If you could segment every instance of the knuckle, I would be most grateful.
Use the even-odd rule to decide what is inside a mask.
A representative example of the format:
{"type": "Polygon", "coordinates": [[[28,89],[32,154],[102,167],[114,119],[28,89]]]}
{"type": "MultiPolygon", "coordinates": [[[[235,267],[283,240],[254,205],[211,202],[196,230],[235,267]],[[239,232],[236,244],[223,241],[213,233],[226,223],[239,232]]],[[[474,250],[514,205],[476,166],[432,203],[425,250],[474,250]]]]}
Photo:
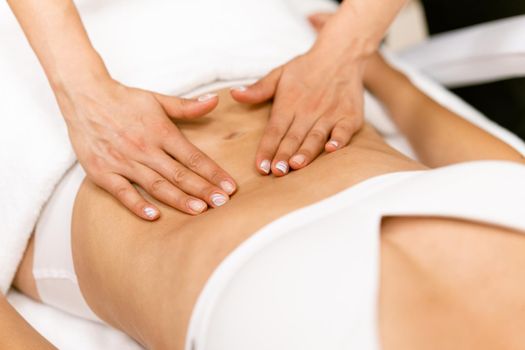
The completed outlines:
{"type": "Polygon", "coordinates": [[[355,129],[356,128],[353,123],[347,122],[342,122],[344,123],[340,123],[337,125],[337,129],[341,132],[345,134],[349,134],[353,132],[355,129]]]}
{"type": "Polygon", "coordinates": [[[149,184],[149,192],[152,193],[159,193],[166,184],[166,180],[162,178],[158,178],[149,184]]]}
{"type": "Polygon", "coordinates": [[[188,173],[186,170],[182,169],[175,169],[173,172],[171,178],[174,185],[180,186],[185,180],[188,174],[188,173]]]}
{"type": "Polygon", "coordinates": [[[155,131],[157,135],[163,138],[170,136],[172,134],[173,124],[168,120],[164,120],[166,121],[159,122],[157,126],[155,131]]]}
{"type": "Polygon", "coordinates": [[[225,177],[223,173],[219,168],[215,167],[211,170],[209,177],[209,180],[213,183],[218,183],[225,177]]]}
{"type": "Polygon", "coordinates": [[[317,129],[315,129],[310,132],[310,136],[314,141],[319,142],[323,142],[325,141],[327,137],[326,133],[321,130],[317,129]]]}
{"type": "Polygon", "coordinates": [[[85,164],[87,172],[93,172],[95,173],[103,169],[106,162],[105,161],[102,157],[96,154],[92,154],[87,157],[85,164]]]}
{"type": "Polygon", "coordinates": [[[123,200],[127,197],[127,195],[129,192],[129,187],[127,186],[119,185],[115,187],[114,186],[113,192],[115,197],[122,201],[123,200]]]}
{"type": "MultiPolygon", "coordinates": [[[[132,151],[130,152],[135,152],[139,151],[142,152],[146,150],[147,144],[144,138],[140,136],[134,135],[128,131],[119,131],[117,134],[118,139],[119,139],[124,147],[132,151]]],[[[115,158],[119,158],[117,155],[115,158]]]]}
{"type": "Polygon", "coordinates": [[[276,138],[281,136],[282,134],[282,128],[277,125],[273,124],[271,124],[267,126],[266,133],[269,136],[273,138],[275,137],[276,138]]]}
{"type": "Polygon", "coordinates": [[[286,136],[286,138],[287,142],[291,144],[297,144],[303,141],[303,137],[296,133],[291,133],[286,136]]]}
{"type": "Polygon", "coordinates": [[[189,155],[188,159],[188,163],[187,164],[189,168],[194,169],[199,168],[202,164],[204,160],[205,157],[203,153],[199,151],[194,151],[189,155]]]}

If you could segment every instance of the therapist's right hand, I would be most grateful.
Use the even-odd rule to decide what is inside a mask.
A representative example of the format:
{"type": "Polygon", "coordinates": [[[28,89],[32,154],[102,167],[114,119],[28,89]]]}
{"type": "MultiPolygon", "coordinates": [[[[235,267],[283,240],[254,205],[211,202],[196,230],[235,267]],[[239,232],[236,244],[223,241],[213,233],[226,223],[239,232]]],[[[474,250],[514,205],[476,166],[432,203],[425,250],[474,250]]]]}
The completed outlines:
{"type": "Polygon", "coordinates": [[[236,190],[236,185],[232,177],[201,151],[187,140],[170,118],[181,119],[190,119],[200,117],[208,113],[218,105],[218,97],[213,94],[204,95],[197,99],[182,99],[124,86],[111,79],[106,79],[94,88],[57,94],[57,99],[67,124],[71,141],[79,161],[85,170],[89,179],[112,195],[133,213],[146,220],[157,220],[161,214],[159,209],[131,184],[136,184],[157,200],[183,212],[194,215],[204,212],[209,206],[216,207],[223,205],[236,190]]]}

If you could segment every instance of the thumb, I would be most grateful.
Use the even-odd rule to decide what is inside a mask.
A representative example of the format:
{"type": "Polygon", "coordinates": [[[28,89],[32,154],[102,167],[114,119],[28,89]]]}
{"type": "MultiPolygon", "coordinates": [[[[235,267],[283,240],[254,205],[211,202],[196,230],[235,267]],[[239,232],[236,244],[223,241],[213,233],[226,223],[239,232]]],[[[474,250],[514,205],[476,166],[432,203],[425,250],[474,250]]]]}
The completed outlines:
{"type": "Polygon", "coordinates": [[[163,108],[166,113],[172,118],[181,119],[191,119],[203,116],[212,111],[218,105],[218,95],[215,93],[208,93],[194,99],[188,99],[159,94],[154,94],[157,100],[163,108]]]}
{"type": "Polygon", "coordinates": [[[276,92],[282,72],[282,67],[279,67],[270,72],[270,73],[252,85],[250,86],[243,86],[231,89],[232,98],[241,103],[256,104],[265,102],[273,98],[276,92]]]}

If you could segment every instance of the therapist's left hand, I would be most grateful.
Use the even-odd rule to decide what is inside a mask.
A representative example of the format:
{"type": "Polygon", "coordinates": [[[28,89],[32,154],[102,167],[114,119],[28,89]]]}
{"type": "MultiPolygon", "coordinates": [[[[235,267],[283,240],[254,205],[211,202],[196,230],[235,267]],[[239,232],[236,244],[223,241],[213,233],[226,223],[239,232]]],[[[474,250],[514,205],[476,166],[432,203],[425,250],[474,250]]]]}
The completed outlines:
{"type": "Polygon", "coordinates": [[[352,137],[363,125],[363,85],[362,80],[366,60],[358,55],[349,55],[341,49],[340,38],[331,38],[328,32],[323,38],[322,33],[311,50],[274,70],[265,77],[251,86],[232,89],[232,96],[240,103],[258,104],[274,98],[274,102],[269,121],[262,138],[256,156],[256,167],[261,174],[272,173],[277,176],[286,175],[290,169],[300,169],[306,166],[324,151],[333,152],[347,145],[352,137]]]}

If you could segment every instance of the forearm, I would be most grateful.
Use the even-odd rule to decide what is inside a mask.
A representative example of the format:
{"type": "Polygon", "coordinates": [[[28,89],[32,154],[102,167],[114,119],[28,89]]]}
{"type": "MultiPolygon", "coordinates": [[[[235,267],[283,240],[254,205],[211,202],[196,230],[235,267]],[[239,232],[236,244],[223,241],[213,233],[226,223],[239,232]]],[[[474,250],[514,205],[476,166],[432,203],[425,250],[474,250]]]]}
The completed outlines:
{"type": "Polygon", "coordinates": [[[389,27],[398,13],[407,0],[345,0],[340,7],[339,11],[328,21],[321,32],[317,45],[321,46],[325,46],[329,45],[338,47],[341,55],[350,58],[366,58],[375,52],[389,27]]]}
{"type": "Polygon", "coordinates": [[[495,159],[517,161],[522,161],[523,157],[515,150],[497,138],[440,105],[427,96],[411,83],[407,77],[389,66],[377,55],[370,60],[365,75],[365,85],[381,101],[400,130],[408,139],[422,162],[431,167],[437,167],[460,162],[474,160],[495,159]]]}
{"type": "Polygon", "coordinates": [[[3,295],[0,295],[0,349],[21,350],[29,350],[33,349],[37,350],[49,350],[56,348],[46,340],[31,327],[16,311],[7,301],[3,295]]]}
{"type": "Polygon", "coordinates": [[[55,93],[72,89],[79,89],[102,77],[107,77],[108,75],[102,60],[91,44],[74,4],[71,0],[8,0],[9,5],[17,18],[29,42],[37,56],[55,93]]]}

